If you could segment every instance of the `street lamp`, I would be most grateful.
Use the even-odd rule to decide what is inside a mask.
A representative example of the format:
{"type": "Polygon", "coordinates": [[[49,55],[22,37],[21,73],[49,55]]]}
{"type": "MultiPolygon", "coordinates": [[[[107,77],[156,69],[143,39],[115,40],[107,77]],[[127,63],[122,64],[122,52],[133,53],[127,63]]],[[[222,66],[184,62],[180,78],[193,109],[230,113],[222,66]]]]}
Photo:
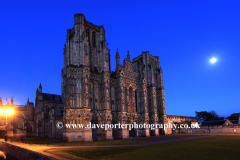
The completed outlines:
{"type": "Polygon", "coordinates": [[[6,122],[5,129],[6,127],[5,141],[7,141],[8,137],[7,128],[8,122],[7,121],[7,117],[8,115],[12,115],[13,113],[13,109],[9,107],[10,104],[8,102],[4,103],[6,102],[1,102],[0,106],[1,104],[0,108],[1,106],[0,110],[0,114],[2,115],[5,114],[6,116],[6,122]],[[6,105],[1,105],[4,104],[6,105]],[[4,106],[6,107],[3,107],[4,106]]]}

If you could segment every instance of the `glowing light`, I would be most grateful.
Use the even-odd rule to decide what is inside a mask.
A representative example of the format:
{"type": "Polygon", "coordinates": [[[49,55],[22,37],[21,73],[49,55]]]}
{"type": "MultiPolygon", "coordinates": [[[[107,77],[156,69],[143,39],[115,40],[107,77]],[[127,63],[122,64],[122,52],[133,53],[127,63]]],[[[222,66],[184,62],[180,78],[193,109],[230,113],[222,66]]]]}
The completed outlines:
{"type": "Polygon", "coordinates": [[[0,157],[1,157],[5,159],[6,159],[6,154],[5,156],[4,152],[0,151],[0,157]]]}
{"type": "Polygon", "coordinates": [[[214,63],[218,60],[215,58],[211,58],[210,62],[213,63],[214,63]]]}
{"type": "Polygon", "coordinates": [[[6,114],[10,114],[8,115],[13,114],[13,110],[11,109],[7,109],[6,112],[6,114]]]}
{"type": "Polygon", "coordinates": [[[4,110],[2,109],[0,109],[0,114],[3,114],[4,112],[4,110]]]}

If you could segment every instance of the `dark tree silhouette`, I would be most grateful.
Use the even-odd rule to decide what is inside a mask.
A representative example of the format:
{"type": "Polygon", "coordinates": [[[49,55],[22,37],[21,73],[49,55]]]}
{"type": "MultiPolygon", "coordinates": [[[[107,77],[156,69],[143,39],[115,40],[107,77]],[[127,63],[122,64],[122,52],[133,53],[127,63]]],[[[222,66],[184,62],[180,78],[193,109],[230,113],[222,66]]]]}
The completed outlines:
{"type": "Polygon", "coordinates": [[[224,117],[220,117],[215,111],[207,112],[208,111],[203,111],[199,112],[195,111],[196,115],[195,117],[201,119],[203,121],[209,121],[220,120],[224,120],[224,117]]]}
{"type": "Polygon", "coordinates": [[[239,118],[240,113],[235,113],[231,114],[228,118],[228,119],[233,120],[238,120],[239,118]]]}

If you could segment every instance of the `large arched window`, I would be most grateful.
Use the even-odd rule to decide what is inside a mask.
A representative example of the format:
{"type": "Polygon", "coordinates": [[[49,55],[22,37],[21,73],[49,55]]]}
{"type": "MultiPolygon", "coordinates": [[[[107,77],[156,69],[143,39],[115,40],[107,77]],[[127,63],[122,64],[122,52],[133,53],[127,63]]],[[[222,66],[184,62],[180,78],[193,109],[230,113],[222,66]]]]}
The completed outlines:
{"type": "Polygon", "coordinates": [[[49,113],[50,109],[49,106],[46,106],[46,113],[49,113]]]}
{"type": "Polygon", "coordinates": [[[130,87],[129,90],[129,111],[127,112],[133,112],[132,103],[132,87],[130,87]]]}
{"type": "Polygon", "coordinates": [[[125,88],[125,110],[128,111],[127,102],[127,88],[125,88]]]}
{"type": "Polygon", "coordinates": [[[92,35],[93,47],[96,47],[96,32],[93,32],[92,35]]]}
{"type": "Polygon", "coordinates": [[[21,130],[25,129],[24,128],[24,123],[21,121],[19,121],[17,125],[17,128],[21,130]]]}
{"type": "Polygon", "coordinates": [[[99,90],[98,83],[96,80],[94,83],[94,107],[97,111],[99,108],[99,104],[98,99],[99,95],[98,94],[99,90]]]}
{"type": "Polygon", "coordinates": [[[116,111],[115,100],[115,88],[113,87],[111,87],[111,101],[112,111],[116,111]]]}
{"type": "Polygon", "coordinates": [[[138,102],[137,95],[137,90],[135,90],[135,103],[136,111],[135,109],[136,113],[138,111],[137,108],[138,110],[138,105],[136,104],[138,104],[137,100],[138,102]]]}
{"type": "Polygon", "coordinates": [[[90,34],[89,29],[87,29],[86,33],[86,37],[88,41],[89,39],[89,32],[90,34]]]}
{"type": "Polygon", "coordinates": [[[91,109],[95,109],[93,107],[93,84],[91,81],[89,87],[89,92],[90,98],[89,99],[89,103],[91,107],[91,109]]]}

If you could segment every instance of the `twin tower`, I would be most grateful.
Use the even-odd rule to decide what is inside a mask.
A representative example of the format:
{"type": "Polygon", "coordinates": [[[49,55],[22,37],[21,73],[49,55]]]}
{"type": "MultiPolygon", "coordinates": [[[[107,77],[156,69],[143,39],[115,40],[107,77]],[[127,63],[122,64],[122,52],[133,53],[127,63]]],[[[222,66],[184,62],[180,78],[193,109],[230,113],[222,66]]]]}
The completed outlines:
{"type": "Polygon", "coordinates": [[[162,124],[166,123],[165,102],[164,90],[162,74],[162,70],[159,64],[159,57],[150,55],[148,51],[131,60],[129,52],[122,65],[120,63],[120,54],[116,50],[116,70],[111,73],[110,56],[110,51],[106,42],[105,35],[105,31],[103,26],[97,26],[86,20],[83,14],[74,14],[74,27],[67,30],[67,36],[66,43],[64,47],[64,64],[61,75],[62,80],[61,84],[62,94],[64,101],[64,109],[63,118],[64,124],[76,124],[77,128],[73,127],[65,128],[63,137],[67,141],[89,141],[96,140],[125,139],[131,137],[140,137],[153,136],[161,134],[166,134],[166,131],[159,129],[152,130],[144,128],[135,128],[131,129],[118,127],[116,128],[96,128],[80,127],[77,124],[83,124],[84,126],[96,124],[135,124],[162,124]]]}

